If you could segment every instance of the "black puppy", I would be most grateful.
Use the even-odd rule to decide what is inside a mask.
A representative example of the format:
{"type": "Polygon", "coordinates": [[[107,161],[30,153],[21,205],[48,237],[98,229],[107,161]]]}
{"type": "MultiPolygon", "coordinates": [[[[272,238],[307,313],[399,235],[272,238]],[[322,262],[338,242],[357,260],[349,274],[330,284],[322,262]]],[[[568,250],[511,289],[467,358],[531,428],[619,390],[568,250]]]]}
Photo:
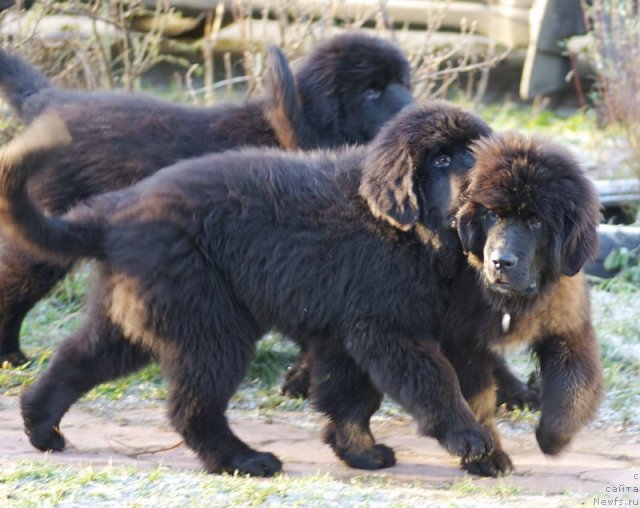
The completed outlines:
{"type": "Polygon", "coordinates": [[[341,459],[355,467],[376,469],[394,464],[393,450],[375,442],[368,421],[386,392],[416,418],[421,435],[436,437],[446,449],[470,462],[482,459],[492,448],[492,435],[480,426],[461,393],[456,375],[436,341],[436,333],[447,304],[452,265],[449,260],[462,257],[456,232],[449,228],[448,207],[474,161],[467,148],[472,141],[491,132],[481,119],[445,103],[435,103],[404,111],[389,123],[368,147],[350,149],[338,154],[318,152],[305,156],[255,149],[209,156],[176,164],[125,190],[97,196],[60,217],[48,217],[26,192],[27,178],[53,155],[47,148],[61,140],[65,125],[46,116],[4,148],[0,158],[0,223],[7,238],[42,256],[97,258],[99,279],[90,297],[87,319],[79,331],[62,344],[45,375],[22,396],[22,410],[31,444],[43,450],[64,448],[58,424],[70,405],[88,389],[139,365],[134,351],[153,352],[170,383],[170,417],[176,429],[199,455],[208,472],[229,471],[269,476],[282,468],[275,456],[253,450],[231,433],[223,411],[242,378],[256,342],[267,330],[275,329],[292,338],[304,338],[316,354],[312,370],[312,393],[316,406],[331,418],[324,437],[341,459]]]}
{"type": "MultiPolygon", "coordinates": [[[[409,90],[409,63],[396,46],[384,40],[352,32],[321,43],[303,62],[294,78],[282,53],[276,48],[272,48],[265,96],[242,104],[203,108],[188,107],[164,102],[142,94],[110,92],[80,92],[57,88],[29,64],[5,51],[0,50],[0,93],[28,124],[46,109],[54,109],[64,121],[74,142],[45,162],[46,166],[29,183],[29,191],[37,202],[51,213],[60,214],[79,201],[93,195],[128,186],[178,160],[246,145],[279,146],[289,149],[327,147],[368,142],[384,123],[413,100],[409,90]]],[[[0,257],[0,362],[20,363],[26,359],[19,346],[19,330],[25,315],[71,268],[71,264],[40,259],[4,242],[0,257]]]]}

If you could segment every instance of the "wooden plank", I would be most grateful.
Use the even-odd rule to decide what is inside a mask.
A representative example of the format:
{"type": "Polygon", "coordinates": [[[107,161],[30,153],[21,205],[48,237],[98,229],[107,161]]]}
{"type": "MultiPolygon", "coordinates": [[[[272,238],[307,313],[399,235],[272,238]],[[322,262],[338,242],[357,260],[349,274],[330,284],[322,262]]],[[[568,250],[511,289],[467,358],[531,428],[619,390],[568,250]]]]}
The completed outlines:
{"type": "MultiPolygon", "coordinates": [[[[411,23],[425,25],[430,16],[436,13],[442,13],[441,28],[447,30],[459,30],[462,18],[476,24],[476,34],[493,37],[498,43],[511,47],[526,47],[529,41],[529,32],[528,28],[530,0],[500,0],[488,3],[484,1],[456,1],[446,2],[431,0],[392,0],[387,3],[386,10],[392,20],[397,23],[411,23]]],[[[351,20],[374,14],[379,8],[379,0],[345,0],[336,6],[335,14],[337,18],[351,20]]],[[[325,0],[307,0],[304,4],[304,12],[311,16],[326,16],[327,4],[325,0]]],[[[258,9],[279,7],[270,0],[252,0],[252,6],[258,9]]],[[[296,15],[292,9],[291,14],[296,15]]]]}
{"type": "MultiPolygon", "coordinates": [[[[263,49],[269,44],[281,44],[281,34],[279,22],[271,20],[252,20],[251,32],[253,36],[252,47],[256,49],[263,49]]],[[[228,25],[220,30],[216,46],[216,51],[238,51],[243,48],[242,27],[240,23],[235,22],[228,25]]],[[[407,51],[419,50],[425,43],[425,32],[421,30],[398,30],[396,34],[398,43],[407,51]]],[[[431,35],[428,41],[433,47],[454,47],[460,44],[461,34],[446,32],[436,32],[431,35]]],[[[491,41],[488,37],[480,35],[465,35],[465,41],[476,47],[487,47],[491,41]]],[[[330,32],[334,35],[347,31],[340,28],[333,28],[330,32]]],[[[374,34],[378,33],[375,29],[363,28],[358,30],[374,34]]],[[[311,49],[303,47],[303,52],[311,49]]]]}
{"type": "Polygon", "coordinates": [[[614,180],[596,180],[595,183],[601,203],[605,206],[620,206],[630,204],[640,204],[640,180],[636,179],[618,179],[614,180]]]}

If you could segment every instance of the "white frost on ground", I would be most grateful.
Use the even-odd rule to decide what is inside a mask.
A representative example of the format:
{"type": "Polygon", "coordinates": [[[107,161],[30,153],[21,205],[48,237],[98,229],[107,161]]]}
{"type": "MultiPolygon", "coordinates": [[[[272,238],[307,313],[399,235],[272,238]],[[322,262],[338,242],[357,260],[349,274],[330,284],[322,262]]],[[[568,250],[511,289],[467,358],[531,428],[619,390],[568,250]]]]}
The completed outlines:
{"type": "Polygon", "coordinates": [[[607,392],[598,417],[597,424],[623,426],[630,430],[640,431],[640,381],[638,377],[640,370],[640,292],[624,293],[615,293],[599,290],[592,290],[592,300],[593,318],[601,348],[607,383],[607,392]]]}
{"type": "Polygon", "coordinates": [[[93,505],[101,508],[127,506],[151,507],[248,506],[279,507],[283,506],[344,507],[388,506],[403,507],[421,506],[428,507],[493,507],[497,504],[508,507],[569,506],[580,501],[582,496],[556,495],[522,495],[506,484],[487,489],[468,479],[444,485],[442,489],[426,488],[417,482],[402,484],[392,482],[379,473],[343,481],[324,474],[318,474],[296,478],[283,475],[267,481],[253,478],[211,475],[198,472],[180,472],[161,467],[153,470],[143,470],[132,467],[54,467],[44,460],[26,464],[8,464],[0,474],[0,499],[12,499],[13,506],[53,506],[69,508],[93,505]]]}
{"type": "Polygon", "coordinates": [[[626,293],[616,293],[600,290],[591,290],[593,316],[599,340],[603,346],[610,348],[606,353],[611,356],[618,356],[635,361],[640,361],[640,292],[626,293]]]}

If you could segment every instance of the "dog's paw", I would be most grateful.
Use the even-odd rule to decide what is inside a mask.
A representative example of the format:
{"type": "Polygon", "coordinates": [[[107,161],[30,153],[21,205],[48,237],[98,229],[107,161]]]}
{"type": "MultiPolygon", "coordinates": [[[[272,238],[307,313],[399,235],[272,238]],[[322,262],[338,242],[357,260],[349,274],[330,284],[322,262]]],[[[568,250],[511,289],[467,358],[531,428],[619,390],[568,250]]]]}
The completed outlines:
{"type": "Polygon", "coordinates": [[[500,394],[498,400],[498,406],[503,405],[504,404],[508,410],[519,409],[523,410],[523,409],[527,408],[532,411],[540,410],[541,406],[540,395],[537,391],[525,387],[521,390],[500,394]]]}
{"type": "Polygon", "coordinates": [[[20,398],[21,413],[23,418],[25,432],[29,438],[30,443],[39,450],[44,451],[62,451],[65,447],[65,439],[59,429],[60,420],[52,417],[48,412],[43,409],[42,403],[40,403],[35,390],[31,389],[23,392],[20,398]]]}
{"type": "Polygon", "coordinates": [[[561,452],[571,440],[572,436],[569,434],[563,433],[565,434],[558,433],[546,428],[543,422],[536,430],[536,438],[540,448],[546,455],[555,455],[561,452]]]}
{"type": "Polygon", "coordinates": [[[66,445],[65,439],[58,426],[54,426],[43,424],[32,426],[25,423],[25,431],[31,444],[37,449],[43,451],[62,451],[66,445]]]}
{"type": "Polygon", "coordinates": [[[248,456],[245,454],[232,460],[231,465],[227,468],[227,472],[243,475],[248,475],[256,477],[271,477],[282,470],[282,462],[274,455],[267,452],[254,452],[248,456]]]}
{"type": "Polygon", "coordinates": [[[310,385],[310,372],[304,365],[297,363],[290,368],[285,375],[285,379],[281,387],[281,394],[293,398],[305,398],[308,396],[310,385]]]}
{"type": "Polygon", "coordinates": [[[348,465],[354,468],[370,470],[380,469],[393,466],[396,462],[394,450],[387,446],[382,444],[375,444],[371,435],[363,432],[361,440],[353,439],[356,434],[351,434],[351,440],[340,439],[335,425],[330,423],[324,430],[323,441],[330,445],[336,455],[348,465]]]}
{"type": "Polygon", "coordinates": [[[446,431],[442,437],[438,438],[439,443],[452,454],[463,458],[468,461],[479,459],[488,455],[493,449],[493,439],[490,433],[478,424],[473,427],[458,431],[446,431]]]}
{"type": "Polygon", "coordinates": [[[25,364],[29,361],[27,357],[21,351],[12,352],[4,353],[0,354],[0,368],[6,364],[10,366],[15,367],[25,364]]]}
{"type": "Polygon", "coordinates": [[[373,470],[390,467],[396,464],[395,454],[392,448],[382,444],[376,444],[371,447],[354,452],[350,451],[344,451],[340,453],[340,458],[351,467],[360,469],[373,470]]]}
{"type": "Polygon", "coordinates": [[[513,465],[509,457],[504,451],[495,449],[490,454],[478,459],[471,460],[463,459],[461,464],[463,469],[474,475],[486,477],[492,477],[505,476],[509,474],[513,471],[513,465]]]}

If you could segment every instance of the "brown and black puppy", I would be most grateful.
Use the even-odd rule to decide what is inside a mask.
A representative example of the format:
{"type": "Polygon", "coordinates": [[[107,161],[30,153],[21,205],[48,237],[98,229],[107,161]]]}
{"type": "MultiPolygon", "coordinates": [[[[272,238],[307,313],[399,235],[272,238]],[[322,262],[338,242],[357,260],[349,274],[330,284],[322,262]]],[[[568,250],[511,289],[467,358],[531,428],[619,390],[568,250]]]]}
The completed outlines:
{"type": "MultiPolygon", "coordinates": [[[[386,121],[412,101],[409,85],[409,64],[399,49],[389,41],[351,32],[321,43],[303,62],[293,78],[283,54],[276,48],[271,48],[270,66],[266,78],[266,96],[242,104],[202,108],[171,104],[143,94],[115,92],[88,92],[65,90],[52,86],[48,79],[27,63],[4,50],[0,50],[0,93],[27,124],[47,109],[53,109],[64,120],[74,142],[45,162],[46,166],[29,183],[29,191],[39,204],[53,214],[61,214],[79,201],[93,195],[128,186],[164,167],[179,160],[247,145],[310,149],[368,142],[386,121]]],[[[70,264],[39,259],[5,242],[0,250],[0,362],[20,363],[26,359],[19,345],[19,330],[25,315],[70,269],[70,264]]]]}
{"type": "Polygon", "coordinates": [[[531,345],[540,362],[542,390],[541,397],[542,413],[536,436],[542,452],[549,454],[559,453],[582,426],[594,417],[603,394],[603,381],[597,342],[590,315],[589,294],[582,267],[598,253],[599,202],[594,187],[572,156],[557,144],[514,134],[478,140],[473,149],[476,160],[462,204],[457,213],[458,229],[464,250],[468,253],[469,270],[459,271],[451,289],[453,296],[443,327],[442,343],[444,351],[458,373],[462,392],[479,420],[494,432],[494,452],[484,460],[464,463],[471,472],[487,475],[509,472],[512,464],[500,446],[493,422],[496,389],[495,368],[500,359],[492,351],[515,343],[531,345]]]}
{"type": "Polygon", "coordinates": [[[62,216],[47,216],[25,190],[29,176],[52,155],[46,148],[60,140],[65,126],[45,116],[6,146],[0,155],[0,223],[5,236],[42,256],[97,259],[99,278],[89,298],[87,318],[81,329],[61,345],[44,376],[22,395],[22,411],[31,444],[42,450],[61,449],[65,443],[58,424],[71,404],[92,387],[134,366],[127,344],[151,353],[158,359],[170,384],[169,413],[173,424],[210,472],[229,471],[268,476],[282,468],[275,456],[253,450],[231,433],[224,415],[227,403],[242,379],[257,340],[268,330],[277,330],[294,339],[303,338],[316,354],[312,369],[312,395],[316,406],[331,419],[324,437],[341,459],[355,467],[374,469],[394,464],[394,451],[374,441],[368,422],[385,392],[416,417],[420,434],[437,438],[446,449],[468,461],[479,460],[492,450],[492,436],[479,424],[462,395],[455,372],[442,353],[436,334],[446,306],[452,272],[462,254],[456,232],[449,227],[449,204],[474,162],[467,146],[491,130],[480,118],[443,102],[401,112],[369,145],[336,153],[287,154],[273,150],[248,149],[189,160],[171,166],[127,189],[95,197],[62,216]]]}

